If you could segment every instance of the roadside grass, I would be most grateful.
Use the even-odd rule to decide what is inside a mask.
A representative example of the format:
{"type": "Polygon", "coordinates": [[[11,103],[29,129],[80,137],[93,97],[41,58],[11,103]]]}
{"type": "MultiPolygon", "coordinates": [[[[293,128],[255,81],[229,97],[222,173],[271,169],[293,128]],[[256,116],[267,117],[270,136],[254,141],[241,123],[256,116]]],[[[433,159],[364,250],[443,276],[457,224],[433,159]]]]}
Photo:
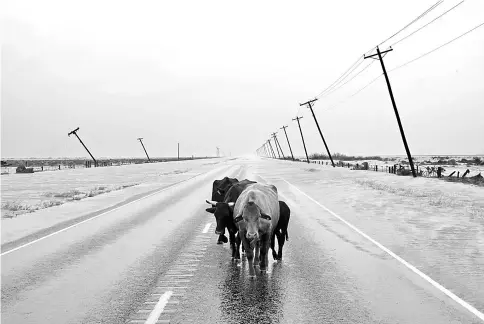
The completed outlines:
{"type": "Polygon", "coordinates": [[[74,189],[63,192],[47,192],[40,194],[43,197],[52,199],[46,199],[34,204],[30,204],[24,201],[18,200],[4,202],[1,206],[2,218],[13,218],[19,215],[34,212],[38,210],[61,205],[71,201],[78,201],[86,198],[93,197],[110,192],[119,190],[138,185],[138,183],[116,186],[97,186],[91,189],[85,191],[74,189]]]}
{"type": "MultiPolygon", "coordinates": [[[[393,161],[396,159],[394,158],[383,158],[379,156],[349,156],[345,154],[341,153],[336,153],[332,155],[333,160],[348,161],[367,160],[388,161],[393,161]]],[[[316,153],[314,153],[309,156],[310,159],[321,160],[329,160],[329,156],[324,154],[316,153]]]]}
{"type": "Polygon", "coordinates": [[[371,189],[404,197],[410,198],[430,206],[441,208],[462,208],[468,213],[474,216],[478,216],[481,220],[484,213],[484,208],[481,207],[470,201],[465,197],[454,192],[450,193],[445,193],[435,189],[427,189],[424,187],[415,187],[411,188],[407,187],[395,187],[391,185],[373,180],[367,179],[355,179],[354,182],[359,185],[367,189],[371,189]]]}

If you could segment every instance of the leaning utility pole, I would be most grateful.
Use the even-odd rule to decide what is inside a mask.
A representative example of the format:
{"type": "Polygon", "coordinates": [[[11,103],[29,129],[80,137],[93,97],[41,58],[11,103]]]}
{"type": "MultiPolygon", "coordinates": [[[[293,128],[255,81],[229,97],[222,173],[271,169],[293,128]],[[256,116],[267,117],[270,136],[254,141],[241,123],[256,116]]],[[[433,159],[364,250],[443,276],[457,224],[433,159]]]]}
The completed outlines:
{"type": "Polygon", "coordinates": [[[267,142],[269,145],[270,150],[272,154],[273,158],[276,158],[276,156],[273,150],[272,146],[269,139],[268,141],[267,139],[267,142]]]}
{"type": "Polygon", "coordinates": [[[280,159],[281,159],[281,155],[279,154],[279,150],[276,139],[275,138],[275,133],[273,133],[271,134],[274,140],[274,141],[276,148],[279,158],[280,159]]]}
{"type": "Polygon", "coordinates": [[[380,61],[385,78],[389,92],[391,100],[394,110],[399,128],[402,138],[406,152],[410,165],[413,177],[417,177],[410,151],[408,146],[403,128],[399,115],[396,105],[392,90],[390,83],[381,54],[387,53],[393,50],[392,48],[386,51],[380,52],[378,45],[377,48],[377,53],[369,56],[364,55],[364,59],[371,58],[378,56],[378,60],[380,61]]]}
{"type": "MultiPolygon", "coordinates": [[[[276,143],[275,144],[275,140],[274,142],[276,147],[276,151],[279,159],[281,158],[279,151],[279,150],[276,143]]],[[[271,139],[269,137],[269,143],[271,139]]]]}
{"type": "Polygon", "coordinates": [[[316,124],[319,132],[324,144],[333,167],[335,167],[333,160],[328,147],[322,133],[317,120],[313,111],[312,104],[313,102],[317,100],[317,98],[314,99],[303,103],[299,106],[308,105],[311,111],[316,124]]]}
{"type": "Polygon", "coordinates": [[[296,117],[296,118],[291,120],[294,120],[292,121],[297,120],[301,135],[304,148],[307,159],[307,163],[310,163],[309,160],[305,144],[302,131],[299,120],[303,118],[304,117],[296,117]]]}
{"type": "Polygon", "coordinates": [[[284,153],[283,153],[281,145],[280,147],[280,142],[279,144],[276,134],[278,133],[273,133],[273,136],[276,143],[276,146],[279,146],[280,152],[281,150],[282,159],[285,159],[284,153]]]}
{"type": "Polygon", "coordinates": [[[136,140],[139,140],[145,152],[149,162],[151,162],[147,152],[142,141],[143,138],[139,138],[136,140]]]}
{"type": "Polygon", "coordinates": [[[267,142],[264,143],[264,148],[266,155],[266,157],[270,157],[270,154],[267,146],[267,142]]]}
{"type": "Polygon", "coordinates": [[[294,161],[294,157],[293,154],[292,149],[289,142],[286,130],[284,129],[288,127],[289,126],[284,126],[279,129],[283,129],[285,133],[286,138],[288,143],[288,147],[289,146],[292,158],[293,162],[294,161]]]}
{"type": "Polygon", "coordinates": [[[95,167],[97,167],[97,162],[96,160],[87,148],[78,135],[77,136],[77,131],[79,131],[79,127],[74,130],[68,133],[69,138],[73,133],[78,139],[83,146],[89,154],[93,160],[94,162],[95,167]]]}

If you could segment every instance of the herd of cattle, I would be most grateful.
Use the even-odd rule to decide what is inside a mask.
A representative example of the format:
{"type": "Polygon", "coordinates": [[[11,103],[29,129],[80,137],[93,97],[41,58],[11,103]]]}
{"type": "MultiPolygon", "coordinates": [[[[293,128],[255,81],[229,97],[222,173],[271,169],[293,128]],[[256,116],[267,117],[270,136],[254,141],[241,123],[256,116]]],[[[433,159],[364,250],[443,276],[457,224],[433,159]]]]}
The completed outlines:
{"type": "Polygon", "coordinates": [[[241,181],[226,177],[220,180],[214,180],[211,200],[206,200],[211,206],[206,211],[214,214],[216,221],[215,233],[219,235],[217,244],[230,243],[232,259],[240,259],[240,248],[242,244],[242,254],[245,251],[249,265],[249,276],[254,277],[255,273],[254,265],[259,265],[261,272],[266,272],[268,264],[268,252],[270,243],[274,260],[282,260],[282,251],[285,241],[289,239],[287,230],[290,217],[290,210],[286,203],[278,200],[278,194],[276,186],[260,184],[246,179],[241,181]],[[278,240],[278,251],[275,250],[275,236],[278,240]],[[225,228],[228,232],[230,240],[225,235],[225,228]]]}

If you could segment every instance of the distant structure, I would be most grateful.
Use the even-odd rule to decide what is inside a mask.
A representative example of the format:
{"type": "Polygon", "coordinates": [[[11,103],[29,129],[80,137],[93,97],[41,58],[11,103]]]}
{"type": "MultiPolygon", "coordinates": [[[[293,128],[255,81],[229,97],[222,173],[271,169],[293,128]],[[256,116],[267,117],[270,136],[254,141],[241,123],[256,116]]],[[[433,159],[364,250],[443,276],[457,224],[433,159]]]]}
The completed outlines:
{"type": "Polygon", "coordinates": [[[216,156],[219,157],[220,157],[220,148],[218,147],[216,147],[216,156]]]}

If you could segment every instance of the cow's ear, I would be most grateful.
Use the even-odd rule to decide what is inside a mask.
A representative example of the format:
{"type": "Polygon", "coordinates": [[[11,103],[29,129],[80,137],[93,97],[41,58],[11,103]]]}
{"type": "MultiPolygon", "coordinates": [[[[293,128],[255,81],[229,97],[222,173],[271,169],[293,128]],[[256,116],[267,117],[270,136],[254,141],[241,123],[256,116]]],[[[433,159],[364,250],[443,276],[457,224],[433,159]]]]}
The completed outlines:
{"type": "Polygon", "coordinates": [[[265,214],[261,214],[261,218],[268,220],[271,220],[271,217],[269,215],[265,214]]]}
{"type": "Polygon", "coordinates": [[[241,221],[242,221],[243,217],[240,215],[238,216],[234,219],[235,223],[237,223],[241,221]]]}
{"type": "Polygon", "coordinates": [[[214,213],[216,209],[215,207],[209,207],[211,208],[207,208],[206,211],[210,213],[214,213]]]}

